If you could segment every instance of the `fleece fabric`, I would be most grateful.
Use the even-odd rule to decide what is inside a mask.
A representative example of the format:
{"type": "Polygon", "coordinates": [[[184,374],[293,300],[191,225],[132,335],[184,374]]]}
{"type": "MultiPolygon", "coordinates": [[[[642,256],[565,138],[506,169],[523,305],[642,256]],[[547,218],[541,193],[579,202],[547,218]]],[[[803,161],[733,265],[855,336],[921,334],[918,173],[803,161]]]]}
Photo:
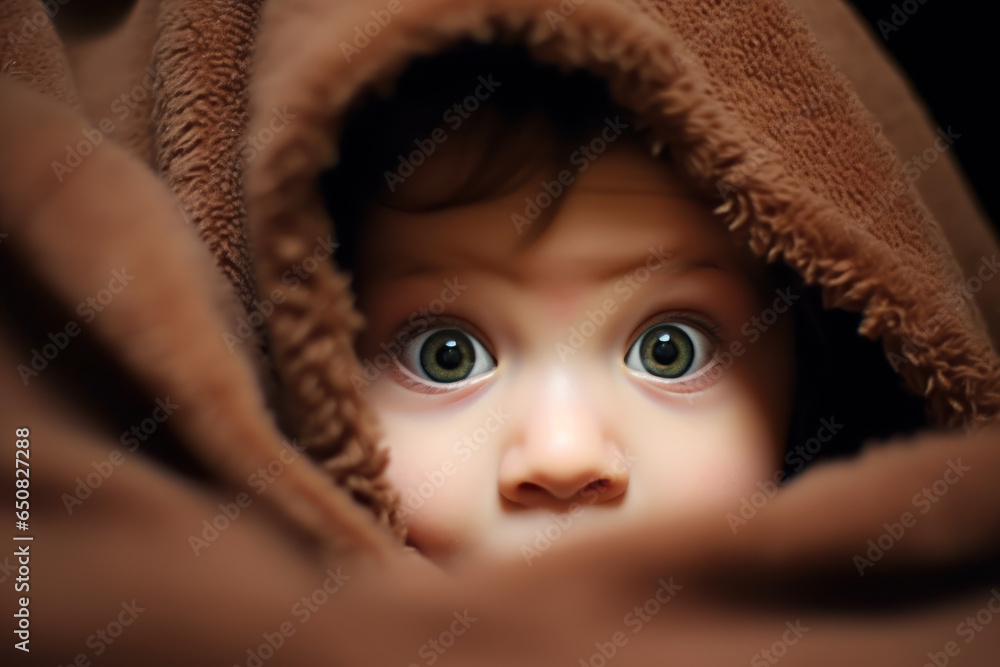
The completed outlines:
{"type": "MultiPolygon", "coordinates": [[[[31,592],[34,655],[63,664],[102,653],[111,664],[316,664],[604,664],[766,664],[937,664],[961,654],[964,664],[994,664],[1000,647],[998,582],[1000,364],[981,312],[996,325],[995,243],[957,261],[944,236],[992,239],[975,217],[936,220],[917,192],[930,178],[915,180],[803,21],[781,1],[439,0],[386,2],[141,0],[96,36],[54,30],[60,4],[15,0],[0,8],[0,146],[0,269],[2,276],[3,433],[27,428],[34,467],[31,501],[37,573],[31,592]],[[901,387],[922,401],[928,427],[914,435],[900,435],[849,461],[818,465],[767,503],[737,532],[720,516],[695,512],[594,543],[567,537],[536,565],[493,563],[447,578],[402,553],[394,491],[382,480],[377,418],[349,381],[360,368],[351,346],[360,325],[345,274],[325,260],[292,290],[282,277],[336,240],[316,180],[337,162],[344,117],[374,92],[386,92],[414,58],[444,52],[468,39],[523,46],[537,61],[605,79],[616,102],[642,118],[651,150],[665,145],[701,190],[719,198],[718,219],[764,260],[785,263],[818,292],[825,307],[857,314],[857,336],[878,342],[901,387]],[[114,642],[93,637],[129,605],[134,620],[114,642]]],[[[4,459],[4,479],[15,479],[15,462],[4,459]]],[[[927,146],[949,144],[944,127],[927,146]]],[[[823,34],[851,29],[849,16],[823,34]]]]}

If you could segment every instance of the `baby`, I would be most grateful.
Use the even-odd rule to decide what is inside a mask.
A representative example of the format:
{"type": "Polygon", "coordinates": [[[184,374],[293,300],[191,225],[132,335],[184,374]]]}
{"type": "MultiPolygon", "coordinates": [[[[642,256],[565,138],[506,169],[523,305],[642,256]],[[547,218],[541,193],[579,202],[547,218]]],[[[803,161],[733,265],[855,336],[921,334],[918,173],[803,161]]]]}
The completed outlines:
{"type": "Polygon", "coordinates": [[[367,320],[356,350],[371,372],[358,387],[377,412],[390,456],[387,476],[401,493],[400,515],[408,527],[409,543],[435,562],[447,563],[479,553],[523,556],[529,563],[556,534],[594,531],[660,514],[718,505],[722,514],[780,469],[791,416],[795,369],[792,318],[779,316],[771,326],[750,327],[768,309],[785,312],[795,297],[778,288],[763,262],[735,242],[705,200],[686,184],[666,152],[652,156],[627,113],[613,106],[598,83],[478,49],[432,66],[449,68],[451,84],[429,91],[419,63],[399,84],[394,99],[374,105],[345,129],[345,155],[376,127],[389,128],[375,144],[358,145],[368,167],[351,166],[359,181],[351,194],[369,189],[371,204],[333,203],[333,209],[364,224],[341,225],[341,264],[352,268],[358,307],[367,320]]]}

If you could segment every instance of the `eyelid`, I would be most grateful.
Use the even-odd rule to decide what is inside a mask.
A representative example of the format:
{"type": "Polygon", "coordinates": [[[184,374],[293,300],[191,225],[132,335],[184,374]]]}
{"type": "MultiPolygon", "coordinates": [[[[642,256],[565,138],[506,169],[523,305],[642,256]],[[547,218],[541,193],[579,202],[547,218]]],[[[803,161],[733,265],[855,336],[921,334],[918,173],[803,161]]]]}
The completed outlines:
{"type": "Polygon", "coordinates": [[[625,347],[626,353],[639,338],[643,334],[650,328],[656,325],[668,322],[679,322],[696,327],[708,335],[717,346],[721,346],[726,342],[720,333],[720,327],[704,316],[692,311],[682,310],[674,311],[661,311],[649,317],[639,324],[627,340],[625,347]]]}
{"type": "Polygon", "coordinates": [[[394,330],[393,339],[398,340],[402,334],[408,333],[408,342],[413,340],[416,335],[422,335],[437,329],[456,328],[463,330],[472,335],[485,347],[495,362],[497,361],[497,353],[491,340],[477,327],[467,320],[456,316],[444,314],[438,315],[430,314],[421,318],[428,324],[420,333],[414,333],[419,327],[411,323],[409,318],[402,321],[394,330]]]}
{"type": "Polygon", "coordinates": [[[484,373],[453,383],[439,383],[416,376],[397,359],[393,359],[393,363],[389,368],[390,373],[404,388],[426,394],[455,394],[464,390],[470,390],[494,375],[497,369],[496,367],[484,373]]]}
{"type": "Polygon", "coordinates": [[[657,385],[664,391],[679,394],[686,394],[695,393],[707,389],[716,383],[718,378],[712,379],[706,382],[703,377],[718,364],[716,358],[713,354],[713,358],[700,369],[690,376],[678,379],[661,378],[626,367],[626,371],[634,378],[642,382],[644,386],[657,385]]]}

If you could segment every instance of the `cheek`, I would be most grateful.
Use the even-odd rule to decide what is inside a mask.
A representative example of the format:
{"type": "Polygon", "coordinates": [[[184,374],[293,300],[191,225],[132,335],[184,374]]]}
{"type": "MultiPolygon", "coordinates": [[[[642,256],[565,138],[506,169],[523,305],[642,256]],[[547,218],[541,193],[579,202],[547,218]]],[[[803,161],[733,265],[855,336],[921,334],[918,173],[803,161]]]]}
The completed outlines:
{"type": "Polygon", "coordinates": [[[400,494],[400,512],[412,541],[429,557],[443,559],[453,555],[457,546],[472,541],[487,519],[490,508],[485,501],[492,497],[483,489],[496,488],[496,474],[489,475],[490,452],[484,448],[474,452],[464,445],[461,426],[442,419],[413,420],[389,414],[382,417],[383,443],[389,453],[389,464],[384,475],[400,494]]]}
{"type": "Polygon", "coordinates": [[[752,414],[735,405],[697,415],[670,419],[669,436],[648,439],[633,469],[633,479],[643,505],[684,509],[731,500],[753,488],[758,481],[771,478],[774,471],[773,443],[752,414]]]}
{"type": "Polygon", "coordinates": [[[647,405],[630,411],[625,423],[631,424],[627,438],[637,456],[631,472],[635,501],[644,513],[729,503],[756,489],[758,483],[773,479],[780,466],[786,425],[773,400],[749,377],[745,367],[738,364],[728,370],[720,382],[706,395],[688,401],[682,398],[669,404],[647,405]]]}

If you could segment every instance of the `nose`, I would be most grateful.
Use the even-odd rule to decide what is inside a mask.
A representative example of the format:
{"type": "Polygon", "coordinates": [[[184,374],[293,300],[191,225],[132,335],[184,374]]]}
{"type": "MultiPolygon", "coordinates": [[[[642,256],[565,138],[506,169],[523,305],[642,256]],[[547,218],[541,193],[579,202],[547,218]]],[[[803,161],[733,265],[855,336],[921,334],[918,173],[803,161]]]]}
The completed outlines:
{"type": "Polygon", "coordinates": [[[511,432],[509,441],[503,452],[499,473],[499,489],[502,496],[517,505],[528,507],[562,505],[578,502],[589,504],[604,503],[619,497],[625,492],[629,479],[629,463],[619,445],[607,436],[608,430],[586,390],[586,384],[562,372],[551,374],[526,397],[525,417],[511,432]]]}

